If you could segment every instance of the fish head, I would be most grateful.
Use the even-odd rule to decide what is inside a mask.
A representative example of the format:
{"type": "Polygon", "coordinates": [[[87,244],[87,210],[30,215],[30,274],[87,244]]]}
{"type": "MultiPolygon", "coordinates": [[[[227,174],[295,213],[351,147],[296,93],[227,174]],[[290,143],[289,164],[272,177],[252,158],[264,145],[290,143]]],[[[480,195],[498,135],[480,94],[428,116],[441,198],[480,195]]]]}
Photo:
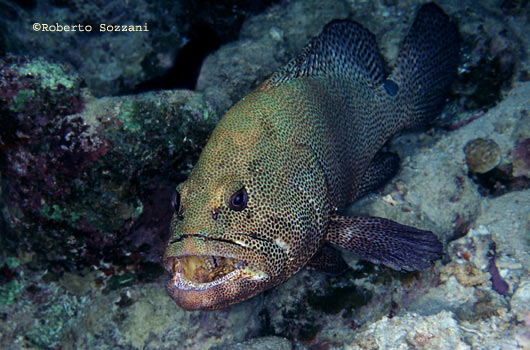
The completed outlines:
{"type": "Polygon", "coordinates": [[[225,116],[214,132],[195,167],[186,181],[177,187],[173,200],[175,211],[170,228],[171,234],[164,257],[164,266],[172,277],[167,286],[167,291],[179,306],[188,310],[222,308],[249,298],[284,281],[302,267],[316,250],[317,240],[314,230],[316,218],[311,202],[300,190],[296,180],[292,176],[301,173],[285,160],[285,152],[279,152],[271,138],[263,138],[259,127],[242,124],[226,125],[230,119],[225,116]],[[245,142],[240,141],[236,135],[244,135],[245,142]]]}
{"type": "Polygon", "coordinates": [[[264,290],[263,286],[271,283],[279,273],[278,269],[286,258],[282,250],[265,238],[259,236],[252,227],[252,188],[245,185],[244,181],[232,179],[228,181],[215,195],[205,194],[204,187],[191,185],[191,180],[178,187],[176,196],[180,196],[181,209],[173,215],[171,225],[172,237],[169,242],[164,259],[165,268],[173,275],[167,286],[168,292],[178,305],[188,310],[203,309],[217,309],[245,299],[264,290]]]}

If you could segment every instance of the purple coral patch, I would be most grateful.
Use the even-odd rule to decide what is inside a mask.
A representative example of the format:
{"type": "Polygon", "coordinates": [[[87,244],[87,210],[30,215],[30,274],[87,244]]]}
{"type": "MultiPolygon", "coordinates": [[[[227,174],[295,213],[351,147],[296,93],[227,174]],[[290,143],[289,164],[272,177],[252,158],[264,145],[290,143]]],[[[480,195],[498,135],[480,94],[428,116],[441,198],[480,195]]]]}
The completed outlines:
{"type": "Polygon", "coordinates": [[[505,280],[501,277],[495,261],[496,251],[495,244],[493,243],[491,251],[488,257],[489,263],[488,270],[491,276],[492,287],[495,291],[504,296],[507,296],[509,288],[509,286],[505,280]]]}

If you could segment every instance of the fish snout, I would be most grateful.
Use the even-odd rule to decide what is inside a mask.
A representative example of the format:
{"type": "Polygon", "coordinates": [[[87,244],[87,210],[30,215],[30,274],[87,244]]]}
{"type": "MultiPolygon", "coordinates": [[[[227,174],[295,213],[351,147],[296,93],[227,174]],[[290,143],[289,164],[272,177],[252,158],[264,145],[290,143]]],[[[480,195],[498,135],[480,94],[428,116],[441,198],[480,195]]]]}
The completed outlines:
{"type": "Polygon", "coordinates": [[[216,238],[211,237],[201,234],[184,234],[170,242],[168,249],[163,259],[164,267],[172,276],[166,287],[171,297],[182,307],[189,310],[204,309],[218,309],[249,298],[270,287],[277,284],[279,274],[276,268],[271,269],[271,265],[278,267],[270,261],[270,257],[261,247],[268,242],[262,242],[243,234],[234,234],[216,238]]]}

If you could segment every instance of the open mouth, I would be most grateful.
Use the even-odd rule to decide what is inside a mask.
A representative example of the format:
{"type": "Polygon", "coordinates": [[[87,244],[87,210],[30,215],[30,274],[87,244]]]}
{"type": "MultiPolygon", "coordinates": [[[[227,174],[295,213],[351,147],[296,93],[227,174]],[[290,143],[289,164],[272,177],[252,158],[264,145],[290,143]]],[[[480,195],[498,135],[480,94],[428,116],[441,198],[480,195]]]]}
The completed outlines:
{"type": "Polygon", "coordinates": [[[202,290],[213,287],[226,282],[245,279],[250,280],[260,280],[269,276],[267,274],[244,261],[233,258],[218,256],[198,256],[190,255],[170,258],[168,266],[173,274],[172,282],[176,288],[184,290],[202,290]]]}

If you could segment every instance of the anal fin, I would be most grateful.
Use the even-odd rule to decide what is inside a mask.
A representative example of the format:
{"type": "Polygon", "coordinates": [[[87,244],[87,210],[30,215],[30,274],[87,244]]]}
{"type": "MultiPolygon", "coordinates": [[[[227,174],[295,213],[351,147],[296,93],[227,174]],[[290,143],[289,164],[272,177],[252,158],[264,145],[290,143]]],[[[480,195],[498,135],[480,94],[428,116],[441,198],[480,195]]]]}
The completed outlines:
{"type": "Polygon", "coordinates": [[[377,264],[383,264],[396,270],[420,270],[429,267],[432,260],[441,258],[443,246],[436,236],[431,232],[400,224],[387,219],[376,217],[354,217],[334,216],[331,220],[326,237],[327,242],[338,245],[355,253],[361,258],[377,264]]]}

